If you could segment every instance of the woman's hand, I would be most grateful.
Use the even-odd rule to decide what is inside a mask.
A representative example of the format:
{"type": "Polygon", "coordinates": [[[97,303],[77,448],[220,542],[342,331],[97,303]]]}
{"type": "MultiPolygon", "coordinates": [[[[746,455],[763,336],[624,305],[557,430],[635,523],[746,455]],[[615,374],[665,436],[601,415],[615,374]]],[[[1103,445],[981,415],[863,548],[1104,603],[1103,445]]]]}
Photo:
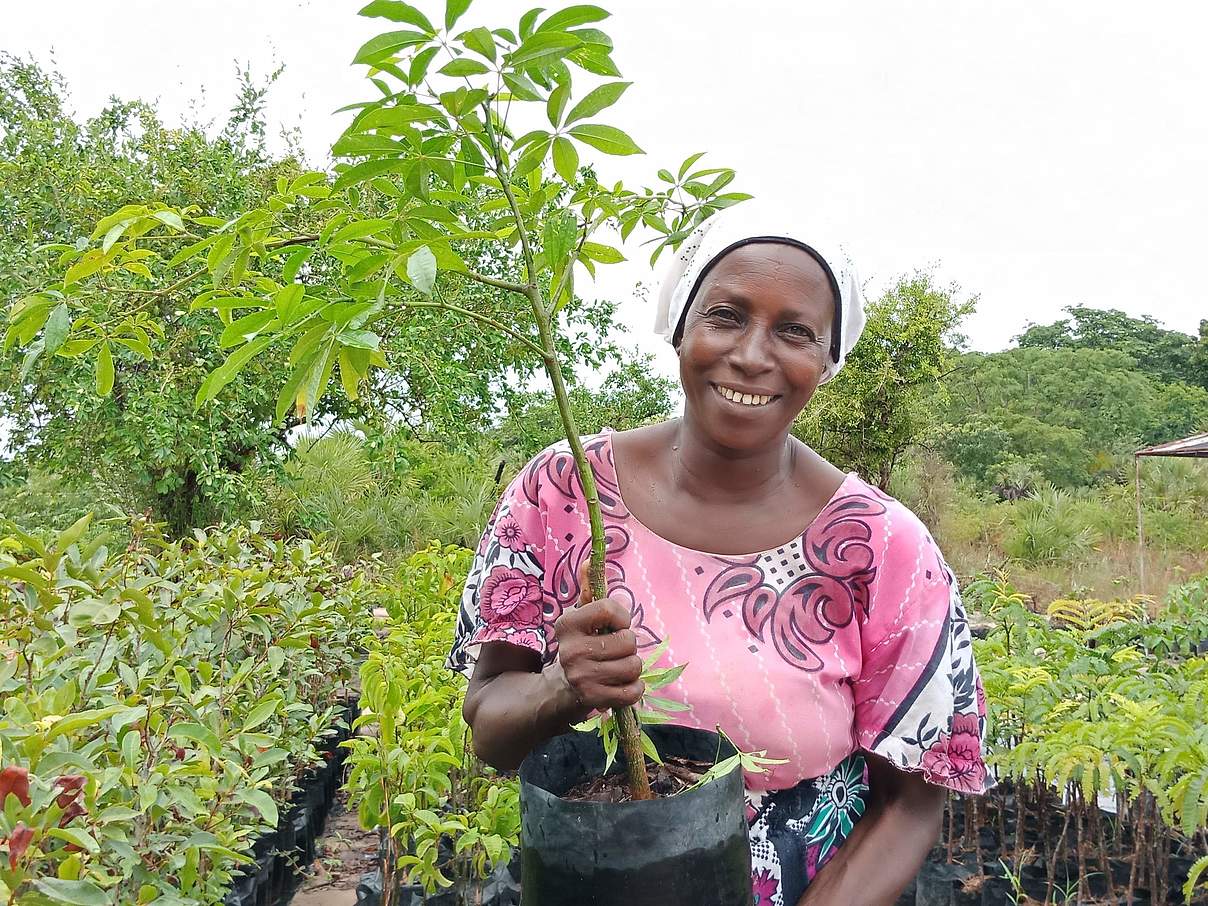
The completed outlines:
{"type": "Polygon", "coordinates": [[[554,626],[559,656],[545,669],[535,651],[502,642],[483,643],[464,701],[463,716],[472,729],[473,748],[481,759],[501,770],[514,770],[535,746],[588,717],[592,711],[637,703],[645,689],[640,677],[643,664],[636,652],[636,638],[630,627],[631,613],[623,603],[609,598],[592,602],[585,571],[581,571],[581,605],[567,609],[554,626]]]}
{"type": "Polygon", "coordinates": [[[640,678],[643,663],[637,652],[637,638],[630,628],[631,616],[629,608],[613,597],[592,602],[585,566],[580,571],[581,594],[579,606],[567,609],[553,625],[559,649],[557,660],[552,668],[566,684],[581,710],[580,721],[593,711],[635,705],[646,690],[640,678]]]}

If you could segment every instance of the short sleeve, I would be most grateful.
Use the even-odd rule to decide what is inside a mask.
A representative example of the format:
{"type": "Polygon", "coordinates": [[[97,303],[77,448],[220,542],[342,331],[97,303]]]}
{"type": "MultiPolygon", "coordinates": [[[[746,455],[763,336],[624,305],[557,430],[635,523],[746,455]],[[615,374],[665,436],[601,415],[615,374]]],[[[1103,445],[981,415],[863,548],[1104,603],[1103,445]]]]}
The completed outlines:
{"type": "Polygon", "coordinates": [[[546,535],[544,514],[539,500],[530,498],[525,486],[526,471],[517,477],[504,492],[481,538],[463,591],[454,642],[446,663],[450,669],[471,676],[480,644],[490,641],[502,641],[532,650],[546,662],[549,646],[543,601],[544,555],[546,535]]]}
{"type": "Polygon", "coordinates": [[[983,793],[992,786],[982,754],[985,729],[985,700],[974,660],[972,639],[956,580],[922,523],[899,503],[897,512],[890,510],[890,533],[880,577],[871,592],[869,607],[861,629],[862,668],[853,683],[856,744],[904,770],[921,772],[927,781],[962,793],[983,793]]]}

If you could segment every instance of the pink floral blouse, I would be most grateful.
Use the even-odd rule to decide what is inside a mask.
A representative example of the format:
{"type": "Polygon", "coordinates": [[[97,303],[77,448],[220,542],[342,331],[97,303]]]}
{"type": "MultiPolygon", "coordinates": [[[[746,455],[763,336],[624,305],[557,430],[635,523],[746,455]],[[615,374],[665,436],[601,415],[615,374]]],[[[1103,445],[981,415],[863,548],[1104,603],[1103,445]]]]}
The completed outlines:
{"type": "MultiPolygon", "coordinates": [[[[662,664],[687,664],[681,678],[658,694],[692,706],[678,721],[708,730],[720,725],[740,748],[787,760],[768,773],[747,777],[756,904],[792,904],[862,814],[868,786],[862,751],[874,752],[904,770],[919,772],[930,782],[961,792],[982,792],[989,783],[980,748],[986,709],[956,581],[924,526],[907,508],[851,473],[804,533],[778,548],[744,555],[721,555],[685,548],[658,536],[630,514],[620,493],[612,456],[610,431],[583,440],[599,487],[606,529],[609,594],[630,604],[641,650],[668,641],[662,664]]],[[[590,554],[589,526],[580,483],[565,442],[538,454],[507,488],[483,536],[465,587],[450,667],[469,676],[480,643],[498,640],[532,649],[548,664],[557,655],[552,623],[579,599],[579,566],[590,554]]]]}

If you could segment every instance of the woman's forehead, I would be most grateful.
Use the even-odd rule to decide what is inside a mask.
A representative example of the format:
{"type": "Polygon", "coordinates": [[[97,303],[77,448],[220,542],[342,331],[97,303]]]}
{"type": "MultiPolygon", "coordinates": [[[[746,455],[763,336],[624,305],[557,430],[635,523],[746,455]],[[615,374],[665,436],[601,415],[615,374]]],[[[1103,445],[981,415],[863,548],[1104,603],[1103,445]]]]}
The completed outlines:
{"type": "Polygon", "coordinates": [[[727,252],[711,265],[698,294],[701,298],[714,289],[725,290],[744,297],[765,295],[769,289],[776,288],[778,295],[793,297],[808,303],[833,304],[833,291],[826,273],[821,264],[804,249],[786,243],[758,242],[744,245],[727,252]]]}

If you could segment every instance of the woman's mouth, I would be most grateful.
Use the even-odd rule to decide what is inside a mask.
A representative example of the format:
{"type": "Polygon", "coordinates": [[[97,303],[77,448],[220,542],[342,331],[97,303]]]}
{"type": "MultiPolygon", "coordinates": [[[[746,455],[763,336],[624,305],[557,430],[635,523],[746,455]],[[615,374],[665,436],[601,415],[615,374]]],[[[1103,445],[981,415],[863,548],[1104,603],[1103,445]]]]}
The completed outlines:
{"type": "Polygon", "coordinates": [[[756,394],[744,392],[738,389],[715,383],[710,384],[718,394],[731,403],[751,408],[758,408],[769,404],[779,399],[781,395],[756,394]]]}

